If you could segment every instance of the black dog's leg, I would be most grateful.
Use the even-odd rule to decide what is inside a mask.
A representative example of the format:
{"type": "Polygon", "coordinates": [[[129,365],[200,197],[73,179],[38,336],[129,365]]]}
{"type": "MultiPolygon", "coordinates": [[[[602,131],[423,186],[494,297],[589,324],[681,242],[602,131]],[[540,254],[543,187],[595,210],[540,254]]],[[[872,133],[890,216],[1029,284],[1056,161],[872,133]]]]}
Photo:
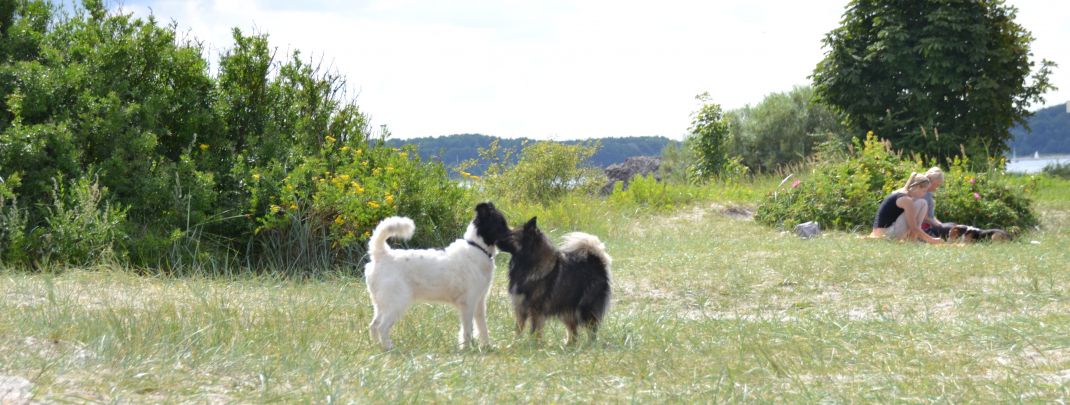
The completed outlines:
{"type": "Polygon", "coordinates": [[[578,314],[570,314],[562,317],[562,321],[565,323],[566,329],[566,345],[572,345],[576,341],[578,326],[578,314]]]}
{"type": "Polygon", "coordinates": [[[541,340],[542,330],[544,323],[545,318],[542,314],[532,313],[531,318],[532,325],[531,330],[532,335],[537,339],[535,340],[541,340]]]}

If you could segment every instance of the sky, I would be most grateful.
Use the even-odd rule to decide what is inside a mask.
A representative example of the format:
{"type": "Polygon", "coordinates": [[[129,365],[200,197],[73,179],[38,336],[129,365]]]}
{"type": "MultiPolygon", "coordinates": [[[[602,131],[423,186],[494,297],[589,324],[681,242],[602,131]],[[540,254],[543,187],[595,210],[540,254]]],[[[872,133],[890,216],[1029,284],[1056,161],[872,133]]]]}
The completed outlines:
{"type": "MultiPolygon", "coordinates": [[[[298,49],[306,62],[322,63],[346,78],[348,94],[371,118],[374,129],[387,124],[394,139],[472,133],[514,138],[565,140],[621,136],[663,136],[681,140],[686,134],[692,113],[701,106],[694,96],[706,92],[727,111],[759,103],[767,95],[810,83],[808,77],[824,55],[822,38],[838,25],[847,0],[774,1],[766,0],[633,1],[629,0],[524,1],[508,0],[127,0],[105,2],[113,9],[177,24],[180,33],[202,41],[212,62],[232,46],[231,29],[237,27],[245,33],[266,33],[281,56],[298,49]]],[[[1008,0],[1019,9],[1017,21],[1033,34],[1034,60],[1049,59],[1061,65],[1050,78],[1060,90],[1046,94],[1046,102],[1031,109],[1070,102],[1070,2],[1062,0],[1008,0]]]]}

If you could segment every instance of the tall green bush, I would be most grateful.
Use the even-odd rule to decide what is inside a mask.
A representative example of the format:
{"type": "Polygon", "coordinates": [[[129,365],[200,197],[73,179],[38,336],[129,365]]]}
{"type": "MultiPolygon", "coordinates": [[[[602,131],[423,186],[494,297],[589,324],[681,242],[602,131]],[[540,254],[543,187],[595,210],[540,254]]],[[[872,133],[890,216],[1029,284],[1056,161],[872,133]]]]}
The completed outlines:
{"type": "Polygon", "coordinates": [[[256,200],[268,202],[267,211],[259,215],[255,239],[259,258],[270,267],[289,269],[301,264],[318,269],[361,261],[365,253],[365,246],[375,226],[385,217],[399,215],[411,217],[418,227],[411,244],[424,246],[440,245],[460,234],[470,219],[474,200],[468,190],[449,180],[445,169],[441,164],[423,163],[413,151],[382,147],[380,142],[369,143],[356,140],[343,144],[336,138],[327,136],[319,154],[282,173],[253,173],[249,179],[256,200]]]}
{"type": "MultiPolygon", "coordinates": [[[[425,162],[384,146],[385,132],[375,141],[366,116],[346,94],[345,78],[303,60],[299,51],[278,58],[266,35],[233,31],[234,46],[220,56],[218,74],[211,74],[200,42],[176,34],[177,24],[161,25],[153,18],[142,19],[107,11],[100,0],[88,0],[68,17],[47,0],[0,1],[0,178],[19,179],[4,186],[1,260],[8,261],[19,255],[11,243],[35,240],[35,234],[58,238],[76,237],[70,224],[93,227],[100,220],[109,223],[107,237],[93,237],[92,246],[101,246],[104,239],[114,238],[115,257],[128,257],[136,265],[175,267],[220,260],[230,264],[287,263],[289,268],[303,268],[302,261],[259,257],[280,252],[264,245],[266,237],[286,246],[304,243],[314,233],[334,258],[323,262],[339,265],[344,257],[360,260],[360,242],[379,218],[395,214],[413,216],[420,228],[415,245],[455,236],[469,214],[471,200],[461,186],[448,180],[441,165],[425,162]],[[56,190],[83,190],[82,179],[93,177],[101,192],[93,203],[103,214],[90,222],[70,201],[53,198],[56,190]],[[343,176],[361,185],[369,197],[362,199],[344,193],[334,182],[343,176]],[[364,157],[341,158],[343,147],[363,152],[364,157]],[[354,253],[343,255],[335,250],[351,248],[354,253]],[[307,229],[303,236],[285,229],[307,229]]],[[[77,242],[52,253],[56,260],[96,260],[77,242]]],[[[87,195],[74,198],[88,204],[87,195]]],[[[302,253],[285,257],[309,257],[302,253]]]]}

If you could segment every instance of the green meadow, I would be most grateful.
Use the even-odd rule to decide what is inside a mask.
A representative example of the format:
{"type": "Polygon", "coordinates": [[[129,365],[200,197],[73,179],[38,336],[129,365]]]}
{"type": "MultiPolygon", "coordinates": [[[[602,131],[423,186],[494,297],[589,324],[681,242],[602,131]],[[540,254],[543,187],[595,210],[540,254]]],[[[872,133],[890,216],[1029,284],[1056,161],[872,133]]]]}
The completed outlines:
{"type": "MultiPolygon", "coordinates": [[[[306,280],[266,275],[211,275],[163,276],[115,266],[47,269],[36,273],[10,269],[0,273],[0,403],[144,403],[629,402],[832,402],[1023,402],[1052,403],[1070,396],[1070,183],[1044,177],[1035,195],[1041,226],[1010,243],[938,246],[865,239],[855,233],[829,232],[808,241],[750,220],[760,190],[708,190],[713,197],[665,211],[620,211],[592,198],[587,226],[599,234],[613,259],[613,302],[597,341],[565,346],[562,324],[552,321],[541,341],[515,334],[505,285],[508,254],[500,254],[488,306],[492,347],[463,350],[457,349],[458,314],[452,307],[420,304],[413,307],[393,330],[397,349],[384,353],[367,335],[372,311],[365,285],[353,268],[306,280]]],[[[552,209],[526,211],[553,225],[552,209]]],[[[554,238],[572,229],[549,228],[554,238]]],[[[510,214],[512,224],[528,219],[510,214]]]]}

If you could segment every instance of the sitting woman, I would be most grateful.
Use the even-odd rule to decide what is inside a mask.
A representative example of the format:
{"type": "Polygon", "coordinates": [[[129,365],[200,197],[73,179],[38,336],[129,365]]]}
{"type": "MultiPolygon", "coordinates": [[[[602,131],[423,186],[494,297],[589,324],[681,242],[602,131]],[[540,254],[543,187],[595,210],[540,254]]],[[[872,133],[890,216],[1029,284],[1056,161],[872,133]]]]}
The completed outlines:
{"type": "Polygon", "coordinates": [[[942,240],[929,235],[922,230],[920,225],[924,220],[928,211],[927,203],[924,198],[931,181],[924,175],[912,173],[904,187],[891,193],[880,204],[875,217],[870,237],[885,237],[896,240],[920,240],[934,244],[942,244],[942,240]]]}
{"type": "Polygon", "coordinates": [[[950,229],[957,224],[949,222],[942,222],[935,217],[935,208],[934,193],[941,187],[944,182],[944,178],[942,170],[938,167],[932,167],[923,175],[931,182],[924,197],[923,197],[927,204],[927,214],[920,227],[929,235],[946,239],[948,236],[950,229]]]}

